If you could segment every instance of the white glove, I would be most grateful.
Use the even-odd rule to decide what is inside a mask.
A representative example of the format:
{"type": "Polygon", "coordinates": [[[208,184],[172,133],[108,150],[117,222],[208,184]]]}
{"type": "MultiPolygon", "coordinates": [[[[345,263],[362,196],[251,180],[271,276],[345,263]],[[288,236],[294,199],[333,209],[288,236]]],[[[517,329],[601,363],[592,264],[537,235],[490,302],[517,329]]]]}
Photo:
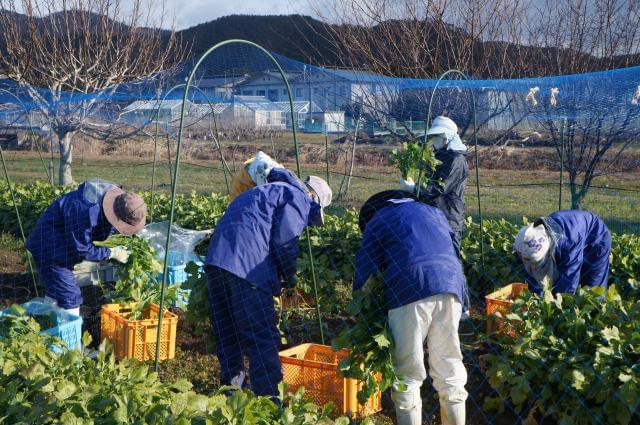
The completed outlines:
{"type": "Polygon", "coordinates": [[[110,257],[108,258],[113,259],[122,263],[126,263],[128,260],[130,253],[126,248],[121,246],[118,246],[111,249],[110,257]]]}
{"type": "Polygon", "coordinates": [[[404,180],[401,176],[400,178],[400,186],[401,190],[405,191],[414,192],[415,186],[415,184],[411,178],[408,178],[408,180],[404,180]]]}

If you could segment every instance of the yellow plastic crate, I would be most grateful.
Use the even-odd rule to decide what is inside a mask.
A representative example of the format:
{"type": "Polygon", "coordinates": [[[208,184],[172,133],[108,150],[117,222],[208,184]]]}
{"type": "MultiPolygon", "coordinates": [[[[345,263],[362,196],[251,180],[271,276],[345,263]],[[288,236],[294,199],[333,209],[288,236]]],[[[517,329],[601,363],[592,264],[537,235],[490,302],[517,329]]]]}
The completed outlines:
{"type": "Polygon", "coordinates": [[[334,352],[330,346],[307,343],[280,352],[280,357],[284,373],[284,381],[293,392],[300,387],[304,387],[307,395],[311,397],[316,404],[321,405],[332,402],[340,414],[346,414],[354,417],[364,417],[380,411],[382,409],[380,392],[376,393],[363,405],[359,404],[357,400],[357,393],[360,386],[356,380],[340,376],[337,366],[339,361],[349,353],[345,349],[340,352],[334,352]]]}
{"type": "MultiPolygon", "coordinates": [[[[159,306],[151,303],[143,312],[143,319],[135,320],[129,320],[136,303],[130,304],[107,304],[102,306],[101,313],[101,339],[107,338],[113,346],[114,354],[118,360],[132,358],[142,361],[155,360],[158,323],[159,306]]],[[[159,360],[173,359],[175,355],[176,332],[178,317],[174,314],[165,310],[163,314],[162,327],[160,338],[160,349],[159,360]]]]}
{"type": "Polygon", "coordinates": [[[519,283],[512,283],[486,296],[487,333],[489,334],[500,333],[507,333],[514,336],[516,331],[513,325],[503,318],[496,317],[495,313],[499,313],[506,315],[516,299],[523,290],[528,290],[527,284],[519,283]]]}

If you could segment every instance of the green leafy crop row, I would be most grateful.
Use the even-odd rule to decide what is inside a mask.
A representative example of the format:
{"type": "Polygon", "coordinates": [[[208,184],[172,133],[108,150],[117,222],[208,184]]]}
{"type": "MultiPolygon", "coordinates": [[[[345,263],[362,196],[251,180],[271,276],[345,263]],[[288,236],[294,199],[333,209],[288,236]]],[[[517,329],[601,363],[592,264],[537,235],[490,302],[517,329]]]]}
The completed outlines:
{"type": "Polygon", "coordinates": [[[517,300],[506,318],[517,324],[517,336],[503,335],[497,340],[501,349],[487,356],[489,382],[499,396],[485,399],[485,408],[489,410],[503,410],[507,401],[515,411],[532,419],[541,416],[549,418],[560,424],[621,424],[640,423],[640,304],[635,300],[622,297],[613,285],[607,290],[602,288],[580,289],[576,295],[546,293],[543,298],[526,293],[517,300]]]}
{"type": "MultiPolygon", "coordinates": [[[[229,395],[230,387],[223,387],[210,396],[195,393],[188,381],[182,380],[169,384],[159,381],[157,373],[148,371],[148,366],[136,363],[132,360],[116,363],[104,342],[96,359],[92,359],[76,349],[54,354],[47,347],[54,337],[38,334],[39,326],[34,320],[24,315],[24,309],[14,305],[14,314],[5,314],[0,320],[0,423],[15,424],[110,424],[234,424],[281,424],[300,425],[307,424],[346,425],[350,422],[344,416],[333,421],[330,417],[332,406],[319,407],[309,401],[301,390],[294,394],[286,394],[286,389],[281,386],[281,406],[266,397],[256,397],[248,391],[234,391],[229,395]]],[[[86,346],[90,338],[86,333],[83,341],[86,346]]]]}

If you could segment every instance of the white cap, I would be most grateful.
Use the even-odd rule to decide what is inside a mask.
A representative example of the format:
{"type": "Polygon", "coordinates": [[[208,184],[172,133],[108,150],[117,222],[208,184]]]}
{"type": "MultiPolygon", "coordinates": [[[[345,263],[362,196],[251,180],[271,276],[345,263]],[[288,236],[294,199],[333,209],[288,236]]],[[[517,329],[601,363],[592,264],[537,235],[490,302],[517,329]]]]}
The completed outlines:
{"type": "Polygon", "coordinates": [[[531,224],[522,228],[516,237],[514,244],[514,249],[524,261],[533,262],[537,263],[543,260],[547,255],[551,245],[549,236],[543,224],[535,227],[531,224]]]}
{"type": "Polygon", "coordinates": [[[458,134],[458,128],[455,122],[449,118],[444,116],[438,116],[433,120],[432,125],[427,131],[427,135],[433,135],[444,134],[449,137],[453,134],[458,134]]]}
{"type": "Polygon", "coordinates": [[[315,199],[321,207],[319,219],[319,224],[324,224],[324,208],[330,205],[332,201],[332,191],[330,187],[327,182],[323,179],[317,176],[309,176],[303,181],[309,189],[315,195],[315,199]]]}

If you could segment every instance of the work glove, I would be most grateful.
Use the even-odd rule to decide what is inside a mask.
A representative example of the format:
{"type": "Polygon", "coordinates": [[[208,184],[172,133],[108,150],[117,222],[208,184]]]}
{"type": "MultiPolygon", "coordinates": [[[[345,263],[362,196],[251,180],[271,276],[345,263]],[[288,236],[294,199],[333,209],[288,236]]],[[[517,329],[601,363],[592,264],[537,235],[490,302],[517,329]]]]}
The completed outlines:
{"type": "Polygon", "coordinates": [[[297,276],[295,275],[296,274],[292,275],[287,278],[286,279],[283,286],[287,289],[292,289],[296,287],[298,282],[297,276]]]}
{"type": "Polygon", "coordinates": [[[108,258],[118,261],[122,263],[126,263],[127,262],[130,255],[130,253],[125,247],[121,246],[118,246],[111,249],[110,257],[108,258]]]}
{"type": "Polygon", "coordinates": [[[414,192],[415,188],[415,184],[411,178],[408,178],[408,180],[406,180],[401,177],[400,178],[400,186],[401,190],[410,192],[414,192]]]}

